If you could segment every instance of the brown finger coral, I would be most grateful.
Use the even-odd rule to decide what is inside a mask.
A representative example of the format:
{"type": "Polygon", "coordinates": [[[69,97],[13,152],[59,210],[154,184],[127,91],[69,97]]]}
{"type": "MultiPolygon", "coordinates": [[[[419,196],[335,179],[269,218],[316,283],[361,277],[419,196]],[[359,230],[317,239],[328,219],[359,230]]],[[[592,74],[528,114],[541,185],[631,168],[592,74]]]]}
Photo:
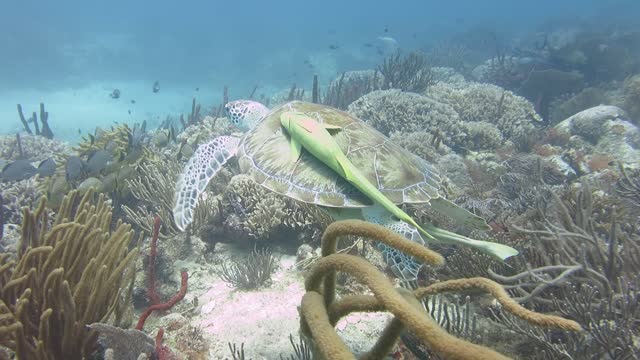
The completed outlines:
{"type": "MultiPolygon", "coordinates": [[[[97,336],[87,325],[112,319],[117,323],[122,315],[134,275],[134,260],[138,248],[129,248],[133,235],[129,225],[118,222],[115,230],[111,231],[112,209],[106,202],[104,196],[97,196],[91,190],[82,197],[75,191],[66,196],[55,219],[51,225],[46,210],[46,199],[42,199],[35,210],[25,210],[21,241],[16,260],[7,255],[0,257],[0,345],[15,353],[15,359],[39,360],[60,359],[70,360],[87,358],[95,349],[97,336]]],[[[8,354],[2,352],[0,359],[9,359],[8,354]]]]}
{"type": "Polygon", "coordinates": [[[356,359],[334,330],[334,326],[340,318],[356,311],[389,311],[395,316],[371,350],[359,358],[364,359],[383,359],[390,351],[403,330],[407,329],[423,340],[431,350],[447,359],[505,359],[507,358],[491,349],[462,340],[449,334],[437,325],[416,299],[446,291],[459,291],[473,288],[487,291],[509,311],[533,325],[579,331],[581,327],[573,321],[554,316],[543,315],[523,308],[509,297],[499,284],[484,278],[461,279],[441,282],[416,290],[412,293],[407,290],[395,288],[389,279],[364,259],[356,256],[335,253],[337,237],[344,235],[357,235],[371,238],[398,248],[424,262],[439,265],[443,263],[442,257],[430,250],[413,243],[381,226],[355,220],[333,222],[323,234],[323,255],[310,270],[305,281],[306,293],[303,297],[301,308],[301,331],[313,340],[320,355],[326,359],[356,359]],[[369,288],[374,295],[351,295],[335,300],[335,278],[338,271],[347,273],[369,288]]]}

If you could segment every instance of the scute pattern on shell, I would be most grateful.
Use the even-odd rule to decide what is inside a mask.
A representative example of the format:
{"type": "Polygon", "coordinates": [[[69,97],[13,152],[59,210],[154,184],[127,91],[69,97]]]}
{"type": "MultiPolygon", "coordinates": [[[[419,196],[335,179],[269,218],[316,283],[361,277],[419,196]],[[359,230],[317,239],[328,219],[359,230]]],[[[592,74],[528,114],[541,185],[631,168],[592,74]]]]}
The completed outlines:
{"type": "Polygon", "coordinates": [[[296,111],[305,113],[322,123],[340,126],[342,130],[333,136],[348,157],[360,171],[390,199],[396,204],[409,203],[425,203],[434,198],[439,197],[438,191],[441,179],[437,170],[430,164],[390,141],[387,137],[362,121],[342,111],[324,105],[295,101],[283,105],[272,110],[266,118],[246,134],[238,150],[238,159],[241,170],[259,184],[275,192],[304,202],[331,207],[363,207],[372,205],[371,201],[363,195],[351,185],[314,157],[305,151],[299,159],[292,159],[289,144],[286,133],[282,131],[279,118],[284,111],[296,111]]]}

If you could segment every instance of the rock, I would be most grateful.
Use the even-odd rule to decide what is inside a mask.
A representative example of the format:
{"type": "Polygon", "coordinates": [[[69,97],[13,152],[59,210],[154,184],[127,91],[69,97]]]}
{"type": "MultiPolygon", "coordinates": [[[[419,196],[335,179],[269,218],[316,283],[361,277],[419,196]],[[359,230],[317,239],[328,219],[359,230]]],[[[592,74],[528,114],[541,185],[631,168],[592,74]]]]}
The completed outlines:
{"type": "MultiPolygon", "coordinates": [[[[623,162],[627,167],[636,168],[640,167],[640,129],[631,122],[624,111],[618,107],[601,105],[580,112],[559,123],[555,128],[558,132],[566,134],[571,137],[568,150],[578,153],[579,157],[587,157],[586,162],[603,162],[605,157],[612,161],[623,162]]],[[[595,166],[587,166],[593,171],[595,166]]]]}

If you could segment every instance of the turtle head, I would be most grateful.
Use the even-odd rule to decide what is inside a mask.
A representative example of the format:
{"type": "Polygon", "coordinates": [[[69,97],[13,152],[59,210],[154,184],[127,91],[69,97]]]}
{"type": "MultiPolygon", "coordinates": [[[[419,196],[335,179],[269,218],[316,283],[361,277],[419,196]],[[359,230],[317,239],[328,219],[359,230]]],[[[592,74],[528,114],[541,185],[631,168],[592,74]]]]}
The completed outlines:
{"type": "Polygon", "coordinates": [[[230,102],[225,105],[225,111],[228,118],[231,123],[243,131],[247,131],[252,128],[268,115],[269,109],[262,104],[254,101],[246,100],[238,100],[230,102]]]}

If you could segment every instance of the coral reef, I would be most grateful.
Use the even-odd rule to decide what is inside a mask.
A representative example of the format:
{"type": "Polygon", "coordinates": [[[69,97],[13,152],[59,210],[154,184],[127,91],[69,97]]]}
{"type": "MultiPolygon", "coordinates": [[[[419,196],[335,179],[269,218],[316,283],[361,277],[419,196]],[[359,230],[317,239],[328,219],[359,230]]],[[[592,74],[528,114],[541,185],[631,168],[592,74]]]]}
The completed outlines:
{"type": "Polygon", "coordinates": [[[469,83],[464,85],[441,82],[428,88],[423,95],[401,92],[397,90],[374,91],[352,103],[349,107],[349,113],[364,120],[383,133],[389,135],[395,132],[402,133],[396,137],[405,137],[412,133],[425,131],[439,137],[442,143],[455,151],[470,150],[495,150],[508,142],[518,145],[525,143],[538,132],[534,124],[541,120],[527,100],[510,92],[493,85],[469,83]]]}
{"type": "Polygon", "coordinates": [[[86,359],[96,348],[97,333],[85,326],[97,322],[104,322],[110,319],[117,324],[121,319],[129,298],[134,275],[133,260],[137,254],[137,247],[130,248],[133,233],[128,225],[119,222],[115,230],[111,231],[112,213],[103,195],[96,199],[90,190],[81,199],[76,191],[66,196],[51,226],[48,225],[48,216],[45,210],[46,200],[42,199],[35,210],[25,210],[21,241],[16,260],[6,254],[2,255],[0,278],[0,310],[2,318],[0,343],[22,359],[86,359]]]}
{"type": "Polygon", "coordinates": [[[168,310],[183,299],[187,292],[188,280],[188,273],[185,271],[181,271],[181,282],[179,291],[166,302],[162,302],[158,291],[157,270],[157,257],[158,251],[157,244],[159,237],[162,221],[160,217],[156,216],[153,222],[153,226],[149,248],[149,258],[147,262],[147,296],[150,306],[145,309],[140,316],[135,329],[142,330],[147,318],[155,311],[163,311],[168,310]]]}
{"type": "Polygon", "coordinates": [[[5,224],[13,224],[18,225],[22,224],[22,220],[23,215],[22,211],[24,207],[31,208],[35,208],[39,201],[44,194],[40,188],[42,182],[39,178],[35,177],[11,183],[2,183],[0,186],[0,194],[3,199],[3,206],[1,210],[3,213],[5,224]]]}
{"type": "Polygon", "coordinates": [[[584,186],[565,200],[555,196],[554,211],[540,212],[540,220],[533,229],[516,228],[531,241],[525,252],[528,262],[512,275],[506,276],[492,272],[492,277],[505,285],[519,302],[528,303],[543,311],[557,311],[577,321],[587,331],[564,338],[557,338],[551,334],[544,334],[518,329],[518,324],[505,319],[509,327],[533,340],[538,351],[545,350],[550,358],[558,358],[568,354],[588,353],[590,358],[623,358],[637,356],[637,339],[639,335],[636,320],[640,314],[637,274],[640,268],[640,234],[634,224],[638,219],[616,211],[613,205],[602,204],[602,200],[596,201],[595,193],[588,186],[584,186]]]}
{"type": "Polygon", "coordinates": [[[267,248],[263,249],[255,249],[248,255],[244,258],[240,259],[233,259],[228,266],[224,261],[218,275],[220,278],[232,286],[239,289],[255,289],[268,283],[271,279],[271,275],[275,271],[276,261],[271,251],[267,248]]]}
{"type": "Polygon", "coordinates": [[[426,54],[420,53],[412,52],[404,56],[399,52],[384,59],[383,62],[377,69],[381,74],[384,80],[383,89],[399,89],[403,91],[420,93],[435,82],[426,54]]]}
{"type": "MultiPolygon", "coordinates": [[[[488,84],[470,83],[463,87],[453,86],[446,83],[440,83],[428,88],[424,95],[434,100],[451,106],[463,122],[480,122],[492,125],[501,132],[503,138],[517,144],[523,142],[536,131],[535,124],[542,120],[529,101],[497,86],[488,84]]],[[[472,149],[482,146],[484,144],[475,144],[471,139],[467,145],[472,149]]]]}
{"type": "Polygon", "coordinates": [[[452,107],[421,95],[393,89],[394,90],[382,90],[374,91],[362,97],[351,104],[348,109],[349,113],[363,120],[386,135],[396,132],[407,132],[426,131],[433,132],[440,129],[445,135],[445,143],[456,142],[461,136],[458,128],[460,120],[458,115],[452,107]]]}
{"type": "Polygon", "coordinates": [[[297,244],[303,241],[312,241],[319,238],[322,226],[328,222],[328,216],[321,212],[318,208],[274,193],[253,182],[247,175],[236,175],[230,181],[222,194],[217,196],[219,210],[209,218],[209,223],[204,227],[210,231],[203,235],[203,239],[226,239],[233,238],[238,242],[276,242],[297,239],[297,244]]]}
{"type": "Polygon", "coordinates": [[[113,359],[114,360],[120,360],[129,359],[133,360],[138,359],[142,356],[146,355],[150,359],[155,350],[154,340],[144,333],[135,329],[124,329],[101,323],[95,323],[88,326],[98,333],[98,343],[105,351],[105,360],[113,359]]]}
{"type": "Polygon", "coordinates": [[[0,158],[6,160],[10,160],[27,159],[32,162],[40,162],[50,158],[56,158],[60,155],[71,155],[71,147],[66,143],[56,139],[49,139],[45,137],[27,134],[20,134],[19,136],[13,135],[0,135],[0,158]]]}
{"type": "MultiPolygon", "coordinates": [[[[188,144],[193,150],[201,143],[222,135],[230,135],[237,131],[225,118],[216,118],[209,116],[207,116],[199,122],[184,129],[177,137],[178,141],[183,144],[188,144]]],[[[185,154],[186,159],[190,157],[190,154],[185,154]]]]}
{"type": "Polygon", "coordinates": [[[320,103],[344,110],[346,110],[351,103],[362,96],[367,94],[372,91],[381,89],[385,81],[383,75],[377,70],[365,70],[363,71],[351,71],[342,73],[339,77],[331,81],[327,88],[323,97],[320,101],[320,103]]]}
{"type": "Polygon", "coordinates": [[[549,116],[548,121],[554,125],[563,120],[577,113],[592,107],[609,104],[610,100],[602,89],[594,87],[588,87],[567,99],[560,98],[550,103],[549,116]]]}
{"type": "Polygon", "coordinates": [[[443,292],[476,289],[490,293],[502,304],[503,309],[536,326],[580,331],[581,327],[576,322],[556,316],[539,314],[526,309],[510,298],[504,289],[494,282],[485,278],[473,278],[445,281],[419,288],[412,292],[394,288],[389,280],[372,265],[360,257],[335,253],[337,238],[342,235],[357,235],[377,240],[411,254],[421,261],[438,265],[443,264],[443,258],[438,254],[406,239],[380,226],[358,221],[342,221],[331,224],[323,234],[322,251],[323,257],[314,264],[305,280],[306,292],[302,299],[301,312],[301,331],[314,341],[315,347],[324,359],[350,359],[355,358],[334,330],[335,323],[342,317],[354,311],[391,311],[395,317],[387,325],[383,333],[371,350],[360,357],[368,359],[382,359],[388,354],[405,327],[428,344],[430,349],[448,359],[507,359],[504,356],[488,348],[473,344],[452,336],[438,326],[416,299],[443,292]],[[355,277],[372,291],[374,295],[348,295],[336,300],[335,293],[336,276],[338,271],[347,273],[355,277]]]}
{"type": "Polygon", "coordinates": [[[614,106],[598,106],[578,113],[563,121],[554,127],[556,134],[571,139],[563,148],[563,158],[567,158],[571,167],[580,175],[604,169],[594,165],[598,165],[597,157],[607,156],[608,160],[603,162],[606,164],[613,160],[623,163],[631,167],[636,168],[640,166],[640,130],[629,121],[624,111],[614,106]]]}
{"type": "Polygon", "coordinates": [[[631,119],[636,125],[640,124],[640,74],[638,74],[633,76],[626,79],[623,86],[624,102],[622,105],[629,115],[631,119]]]}
{"type": "Polygon", "coordinates": [[[170,159],[165,159],[164,161],[158,162],[148,162],[141,164],[137,172],[137,176],[125,180],[130,192],[135,201],[130,201],[122,206],[122,210],[130,221],[148,234],[152,234],[152,229],[150,224],[154,224],[154,217],[159,215],[164,225],[162,228],[162,237],[173,236],[179,232],[173,221],[172,211],[174,203],[174,192],[175,182],[181,170],[181,166],[177,161],[170,159]]]}
{"type": "Polygon", "coordinates": [[[38,125],[38,118],[35,111],[32,116],[28,121],[23,114],[22,106],[19,104],[17,104],[17,108],[19,116],[25,130],[29,134],[33,134],[44,137],[50,139],[54,137],[53,133],[48,123],[48,119],[49,113],[45,110],[44,103],[40,103],[39,109],[40,113],[40,118],[41,126],[38,125]],[[29,123],[32,123],[34,127],[34,131],[31,130],[29,123]]]}

